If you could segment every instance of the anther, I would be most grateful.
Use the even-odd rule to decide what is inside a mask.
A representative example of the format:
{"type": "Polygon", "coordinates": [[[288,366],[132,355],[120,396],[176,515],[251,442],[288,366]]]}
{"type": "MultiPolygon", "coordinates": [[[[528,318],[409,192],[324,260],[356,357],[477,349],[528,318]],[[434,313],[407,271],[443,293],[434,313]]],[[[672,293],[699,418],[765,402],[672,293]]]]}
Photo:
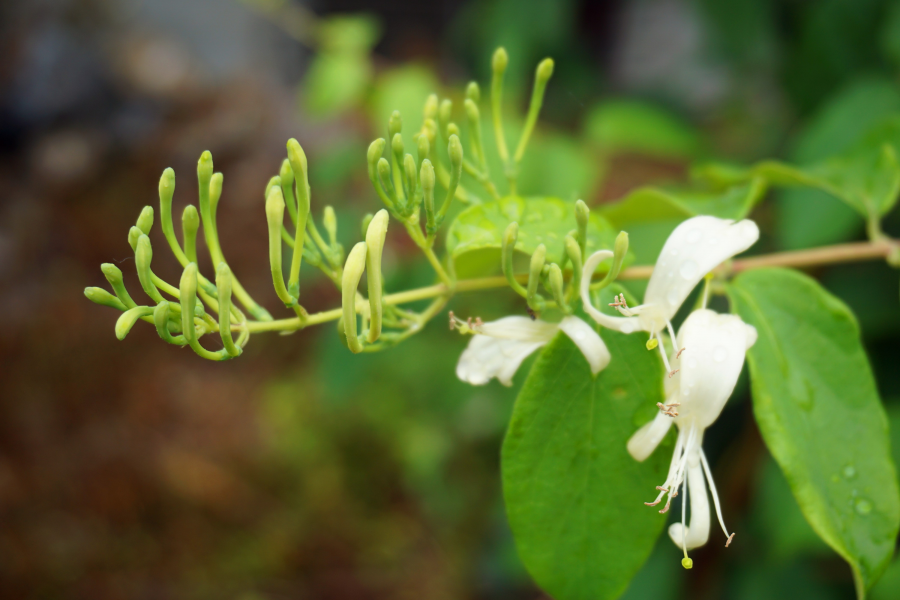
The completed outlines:
{"type": "Polygon", "coordinates": [[[732,541],[735,534],[736,533],[732,533],[728,538],[728,539],[725,545],[726,548],[729,547],[732,541]]]}
{"type": "Polygon", "coordinates": [[[455,316],[453,311],[452,310],[448,312],[449,318],[449,328],[452,332],[455,328],[455,316]]]}
{"type": "Polygon", "coordinates": [[[684,352],[685,348],[681,348],[677,353],[675,357],[675,359],[678,359],[683,352],[684,352]]]}
{"type": "Polygon", "coordinates": [[[680,406],[680,403],[675,403],[665,404],[657,402],[657,406],[663,414],[674,418],[674,417],[678,416],[678,411],[677,413],[676,407],[680,406]]]}
{"type": "Polygon", "coordinates": [[[668,377],[670,378],[675,374],[680,371],[680,369],[676,369],[676,370],[671,371],[668,373],[668,377]]]}

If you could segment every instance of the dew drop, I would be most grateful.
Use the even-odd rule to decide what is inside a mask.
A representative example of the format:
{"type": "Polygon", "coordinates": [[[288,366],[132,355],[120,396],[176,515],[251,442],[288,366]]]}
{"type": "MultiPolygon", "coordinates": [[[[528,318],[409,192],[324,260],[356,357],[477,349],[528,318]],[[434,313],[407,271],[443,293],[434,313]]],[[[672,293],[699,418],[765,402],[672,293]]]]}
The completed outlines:
{"type": "Polygon", "coordinates": [[[860,515],[865,516],[871,513],[873,507],[870,501],[860,498],[855,503],[855,511],[860,515]]]}
{"type": "Polygon", "coordinates": [[[713,358],[715,362],[720,363],[724,361],[727,357],[727,350],[723,346],[719,346],[714,349],[713,354],[713,358]]]}
{"type": "Polygon", "coordinates": [[[843,468],[842,473],[845,478],[849,480],[854,479],[857,473],[855,467],[852,465],[848,465],[843,468]]]}
{"type": "Polygon", "coordinates": [[[691,260],[686,260],[681,266],[679,271],[682,277],[687,280],[694,278],[697,274],[699,267],[695,261],[691,260]]]}
{"type": "Polygon", "coordinates": [[[692,244],[697,242],[702,238],[702,233],[700,229],[695,228],[688,232],[686,239],[687,242],[692,244]]]}
{"type": "Polygon", "coordinates": [[[691,369],[695,369],[698,365],[698,364],[697,360],[692,358],[693,359],[688,360],[687,365],[687,367],[691,369]]]}
{"type": "Polygon", "coordinates": [[[668,303],[672,306],[678,305],[679,295],[677,289],[670,289],[667,293],[666,298],[668,303]]]}

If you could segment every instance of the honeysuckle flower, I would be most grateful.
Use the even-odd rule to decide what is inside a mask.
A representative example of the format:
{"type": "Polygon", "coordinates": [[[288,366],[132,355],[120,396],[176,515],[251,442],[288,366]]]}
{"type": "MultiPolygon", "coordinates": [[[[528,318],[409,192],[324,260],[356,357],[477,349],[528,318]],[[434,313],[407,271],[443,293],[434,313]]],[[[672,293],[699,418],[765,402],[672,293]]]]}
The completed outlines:
{"type": "Polygon", "coordinates": [[[684,348],[679,372],[666,380],[666,403],[656,417],[637,431],[626,444],[629,452],[637,461],[643,461],[652,453],[674,423],[678,428],[678,437],[666,480],[658,489],[661,493],[649,506],[655,506],[667,497],[661,513],[665,513],[680,489],[686,494],[682,502],[682,521],[669,526],[669,534],[674,543],[684,550],[683,566],[690,569],[692,562],[687,555],[687,550],[703,545],[708,541],[710,526],[710,512],[706,485],[708,481],[719,523],[727,537],[726,548],[734,537],[725,527],[718,495],[707,460],[702,449],[704,431],[717,419],[734,388],[743,365],[746,352],[757,340],[756,328],[744,323],[737,315],[719,314],[706,308],[692,312],[678,331],[677,346],[684,348]],[[689,526],[685,522],[689,497],[691,512],[689,526]]]}
{"type": "Polygon", "coordinates": [[[551,323],[523,316],[509,316],[490,322],[483,322],[479,319],[463,321],[453,316],[450,312],[451,328],[457,328],[463,333],[474,334],[458,363],[456,373],[460,379],[474,385],[484,385],[495,377],[504,385],[512,386],[512,378],[520,365],[530,354],[550,341],[558,331],[563,331],[579,348],[590,366],[591,372],[595,375],[610,362],[610,354],[603,341],[593,328],[578,317],[566,316],[558,323],[551,323]]]}
{"type": "Polygon", "coordinates": [[[675,340],[671,320],[693,288],[711,271],[726,260],[746,250],[758,240],[759,230],[756,224],[749,220],[735,221],[709,216],[697,216],[683,222],[670,234],[659,256],[646,289],[643,304],[629,308],[622,297],[612,305],[624,316],[618,317],[606,315],[592,305],[589,294],[591,278],[597,266],[604,260],[615,256],[611,250],[599,250],[584,262],[580,290],[584,310],[600,325],[626,333],[642,330],[648,332],[651,338],[656,337],[667,371],[672,372],[660,336],[666,329],[675,340]]]}

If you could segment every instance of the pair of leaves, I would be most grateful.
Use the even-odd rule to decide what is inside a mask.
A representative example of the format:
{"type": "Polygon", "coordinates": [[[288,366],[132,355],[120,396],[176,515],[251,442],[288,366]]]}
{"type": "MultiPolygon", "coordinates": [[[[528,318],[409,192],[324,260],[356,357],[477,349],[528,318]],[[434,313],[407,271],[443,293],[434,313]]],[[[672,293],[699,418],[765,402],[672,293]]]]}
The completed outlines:
{"type": "MultiPolygon", "coordinates": [[[[503,482],[508,514],[522,560],[538,583],[557,600],[618,597],[648,555],[665,520],[640,502],[661,481],[671,448],[661,447],[644,463],[636,463],[625,451],[626,440],[648,417],[641,411],[661,399],[661,368],[655,353],[647,353],[641,336],[601,332],[614,359],[595,379],[575,346],[564,336],[558,336],[538,358],[517,400],[503,452],[503,482]]],[[[808,277],[787,269],[763,269],[742,274],[727,288],[733,310],[757,329],[759,339],[748,352],[755,416],[768,447],[784,473],[803,514],[818,535],[850,564],[861,599],[890,562],[900,522],[900,497],[887,434],[887,424],[853,316],[845,305],[808,277]]]]}

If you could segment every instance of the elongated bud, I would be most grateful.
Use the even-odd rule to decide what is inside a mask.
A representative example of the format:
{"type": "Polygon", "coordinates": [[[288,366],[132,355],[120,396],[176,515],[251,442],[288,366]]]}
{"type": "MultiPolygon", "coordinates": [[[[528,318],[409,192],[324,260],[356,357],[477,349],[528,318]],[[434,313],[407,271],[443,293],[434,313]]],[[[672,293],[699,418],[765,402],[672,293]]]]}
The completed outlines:
{"type": "Polygon", "coordinates": [[[164,341],[168,343],[182,346],[188,343],[186,339],[183,335],[175,337],[170,333],[169,328],[170,302],[161,302],[153,309],[153,320],[159,335],[164,341]]]}
{"type": "Polygon", "coordinates": [[[184,252],[175,235],[172,213],[172,205],[175,188],[175,177],[174,170],[170,168],[166,168],[161,175],[158,188],[159,192],[160,208],[160,222],[163,233],[173,253],[178,261],[183,265],[187,262],[184,252]]]}
{"type": "Polygon", "coordinates": [[[391,178],[392,176],[390,164],[388,162],[385,158],[380,158],[377,164],[377,172],[380,183],[386,194],[390,203],[389,207],[396,206],[398,198],[391,178]]]}
{"type": "Polygon", "coordinates": [[[426,231],[428,235],[434,235],[438,229],[437,224],[434,201],[435,173],[434,169],[430,160],[426,159],[422,163],[420,174],[420,178],[423,194],[423,201],[426,218],[426,231]]]}
{"type": "Polygon", "coordinates": [[[152,206],[145,206],[142,210],[137,220],[136,225],[144,234],[149,234],[153,224],[154,218],[154,212],[152,206]]]}
{"type": "Polygon", "coordinates": [[[198,162],[197,170],[198,180],[202,185],[200,190],[201,196],[205,193],[209,194],[209,186],[214,170],[213,160],[210,151],[206,150],[202,152],[198,162]]]}
{"type": "Polygon", "coordinates": [[[323,209],[323,225],[329,237],[329,242],[333,247],[337,242],[337,228],[338,226],[336,214],[332,206],[328,205],[323,209]]]}
{"type": "Polygon", "coordinates": [[[507,227],[502,238],[501,257],[503,271],[511,288],[517,293],[524,297],[528,296],[527,291],[515,278],[513,267],[513,258],[518,232],[518,222],[511,222],[507,227]]]}
{"type": "Polygon", "coordinates": [[[128,310],[124,303],[115,296],[102,288],[96,287],[87,287],[84,291],[86,298],[95,303],[104,306],[117,309],[121,311],[128,310]]]}
{"type": "Polygon", "coordinates": [[[402,164],[402,158],[404,151],[404,144],[402,136],[399,132],[392,137],[392,152],[401,158],[397,160],[402,164]]]}
{"type": "Polygon", "coordinates": [[[563,274],[558,264],[552,263],[549,268],[548,279],[552,294],[559,308],[568,314],[569,308],[565,301],[563,274]]]}
{"type": "Polygon", "coordinates": [[[137,242],[140,236],[144,235],[140,228],[136,226],[132,226],[129,230],[128,237],[128,242],[134,252],[137,250],[137,242]]]}
{"type": "Polygon", "coordinates": [[[136,304],[128,293],[125,287],[122,273],[120,269],[111,263],[102,263],[101,270],[113,289],[116,296],[126,308],[134,308],[136,304]]]}
{"type": "Polygon", "coordinates": [[[459,127],[456,123],[452,122],[448,124],[448,137],[457,136],[458,138],[461,134],[459,127]]]}
{"type": "Polygon", "coordinates": [[[210,180],[210,189],[209,193],[210,199],[210,207],[213,214],[215,214],[216,209],[222,193],[223,185],[223,173],[218,172],[213,174],[210,180]]]}
{"type": "Polygon", "coordinates": [[[480,102],[480,87],[476,81],[471,81],[467,86],[465,94],[466,99],[471,100],[476,104],[480,102]]]}
{"type": "Polygon", "coordinates": [[[424,107],[424,119],[434,119],[437,117],[438,109],[438,98],[437,94],[430,94],[427,98],[424,107]]]}
{"type": "Polygon", "coordinates": [[[372,213],[366,213],[363,217],[361,223],[361,236],[365,237],[369,226],[374,216],[372,213]]]}
{"type": "Polygon", "coordinates": [[[378,138],[369,145],[367,152],[367,161],[370,177],[374,181],[374,177],[379,159],[382,158],[386,142],[385,138],[378,138]]]}
{"type": "Polygon", "coordinates": [[[492,58],[492,71],[496,74],[503,74],[507,68],[508,62],[508,54],[504,47],[498,47],[495,51],[492,58]]]}
{"type": "Polygon", "coordinates": [[[448,147],[448,152],[451,165],[451,172],[458,170],[461,171],[463,162],[463,157],[464,155],[462,145],[459,138],[456,134],[450,136],[448,147]]]}
{"type": "Polygon", "coordinates": [[[283,187],[291,187],[294,183],[294,173],[290,163],[290,159],[284,158],[279,171],[280,183],[283,187]]]}
{"type": "Polygon", "coordinates": [[[389,119],[388,126],[389,135],[392,140],[394,136],[402,131],[402,120],[401,113],[395,109],[392,113],[389,119]]]}
{"type": "Polygon", "coordinates": [[[135,262],[136,268],[142,287],[147,295],[157,303],[164,300],[152,280],[151,270],[152,252],[151,244],[148,236],[142,233],[138,239],[135,254],[135,262]]]}
{"type": "Polygon", "coordinates": [[[515,163],[520,162],[526,149],[527,145],[536,123],[541,109],[548,81],[553,74],[554,66],[554,60],[547,58],[540,62],[536,70],[534,83],[531,100],[528,113],[514,158],[515,163]]]}
{"type": "Polygon", "coordinates": [[[200,216],[195,206],[191,205],[187,205],[183,211],[182,220],[182,225],[184,241],[184,253],[189,262],[196,262],[197,258],[196,243],[197,235],[200,225],[200,216]]]}
{"type": "Polygon", "coordinates": [[[269,251],[270,269],[274,287],[276,294],[286,307],[292,307],[296,301],[290,295],[285,284],[282,263],[281,229],[283,224],[285,206],[280,186],[273,186],[266,201],[266,213],[269,237],[269,251]]]}
{"type": "Polygon", "coordinates": [[[437,122],[433,119],[426,119],[423,124],[422,133],[427,137],[429,144],[429,148],[434,147],[436,142],[437,136],[437,122]]]}
{"type": "Polygon", "coordinates": [[[305,219],[309,212],[310,208],[310,188],[308,178],[308,165],[305,153],[297,140],[292,138],[287,141],[288,158],[293,174],[297,194],[298,212],[298,222],[305,219]]]}
{"type": "Polygon", "coordinates": [[[365,244],[367,248],[366,259],[367,280],[370,311],[370,327],[367,338],[369,343],[375,342],[380,336],[382,327],[382,301],[383,283],[381,266],[382,256],[389,220],[388,212],[382,208],[371,221],[365,235],[366,240],[365,244]]]}
{"type": "Polygon", "coordinates": [[[537,68],[536,75],[537,80],[545,83],[552,77],[554,70],[554,62],[552,58],[546,58],[540,62],[537,68]]]}
{"type": "Polygon", "coordinates": [[[418,135],[417,142],[417,149],[418,167],[420,168],[423,161],[427,159],[430,152],[430,143],[427,135],[418,135]]]}
{"type": "Polygon", "coordinates": [[[544,244],[540,244],[533,253],[531,257],[527,290],[527,298],[530,304],[538,298],[537,293],[539,283],[545,265],[546,253],[546,248],[544,244]]]}
{"type": "MultiPolygon", "coordinates": [[[[408,186],[408,181],[405,177],[404,168],[404,145],[401,133],[397,133],[393,135],[391,142],[392,162],[393,168],[397,169],[394,181],[395,183],[395,190],[398,197],[408,197],[410,193],[408,186]]],[[[397,207],[402,209],[405,207],[397,207]]]]}
{"type": "Polygon", "coordinates": [[[627,255],[629,244],[629,240],[627,232],[621,231],[618,235],[615,241],[613,250],[614,254],[610,269],[604,278],[596,288],[600,289],[604,288],[614,281],[618,276],[624,261],[627,255]]]}
{"type": "Polygon", "coordinates": [[[486,168],[486,159],[484,153],[481,134],[480,113],[477,104],[470,99],[466,99],[464,106],[468,122],[469,133],[471,137],[471,145],[472,153],[482,166],[482,169],[486,168]]]}
{"type": "Polygon", "coordinates": [[[232,293],[233,277],[230,269],[226,263],[220,262],[216,270],[216,279],[217,293],[219,304],[219,329],[224,348],[229,355],[234,357],[239,356],[243,350],[234,343],[231,331],[231,299],[232,293]]]}
{"type": "Polygon", "coordinates": [[[124,339],[137,321],[143,317],[153,314],[154,308],[147,306],[137,306],[126,310],[118,319],[115,326],[115,335],[120,340],[124,339]]]}
{"type": "Polygon", "coordinates": [[[361,352],[363,348],[357,333],[356,300],[357,290],[360,279],[365,269],[366,264],[367,246],[365,242],[359,242],[354,246],[349,254],[344,267],[342,278],[342,316],[348,348],[355,353],[361,352]]]}
{"type": "Polygon", "coordinates": [[[492,58],[491,106],[494,135],[499,157],[503,163],[508,163],[509,157],[503,128],[502,111],[502,102],[503,80],[504,74],[508,64],[508,56],[506,50],[502,47],[498,47],[492,58]]]}
{"type": "Polygon", "coordinates": [[[440,105],[438,113],[438,122],[441,134],[446,141],[450,138],[447,129],[452,117],[452,101],[449,99],[444,99],[440,105]]]}
{"type": "Polygon", "coordinates": [[[418,186],[418,176],[416,162],[412,155],[407,153],[404,157],[403,165],[406,183],[407,195],[410,201],[410,211],[414,210],[415,204],[419,199],[416,193],[418,186]]]}
{"type": "Polygon", "coordinates": [[[264,200],[268,198],[269,193],[273,186],[281,186],[282,180],[281,182],[281,177],[276,175],[276,176],[271,177],[266,186],[264,193],[264,200]]]}
{"type": "Polygon", "coordinates": [[[577,226],[577,230],[576,239],[582,252],[582,255],[585,255],[586,249],[586,240],[588,223],[589,223],[590,210],[584,201],[579,199],[575,204],[575,215],[577,226]]]}

